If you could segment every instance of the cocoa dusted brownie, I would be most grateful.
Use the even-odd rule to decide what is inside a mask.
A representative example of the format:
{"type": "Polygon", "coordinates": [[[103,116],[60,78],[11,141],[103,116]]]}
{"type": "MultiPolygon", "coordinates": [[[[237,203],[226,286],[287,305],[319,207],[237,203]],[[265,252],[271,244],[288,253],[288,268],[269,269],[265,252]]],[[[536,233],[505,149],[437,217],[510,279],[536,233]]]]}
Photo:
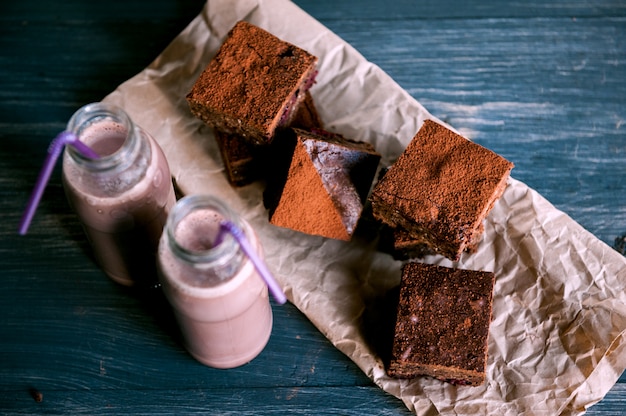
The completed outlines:
{"type": "Polygon", "coordinates": [[[479,385],[484,382],[488,351],[489,326],[491,322],[493,291],[495,276],[492,272],[466,270],[426,264],[411,262],[403,265],[391,359],[387,371],[390,376],[398,378],[412,378],[422,375],[426,375],[455,384],[470,385],[479,385]]]}
{"type": "Polygon", "coordinates": [[[239,135],[252,143],[263,144],[271,142],[277,128],[288,125],[315,79],[317,58],[306,51],[290,43],[284,41],[264,30],[247,22],[240,21],[232,28],[223,44],[197,80],[186,97],[192,113],[214,129],[227,133],[239,135]]]}
{"type": "Polygon", "coordinates": [[[291,134],[278,137],[274,146],[276,150],[275,157],[277,168],[268,183],[264,198],[271,224],[309,234],[342,240],[350,240],[355,230],[377,170],[381,157],[370,144],[347,139],[342,136],[318,129],[310,131],[294,128],[291,134]]]}
{"type": "MultiPolygon", "coordinates": [[[[215,133],[216,140],[218,145],[228,181],[235,187],[240,187],[265,178],[265,165],[267,161],[268,146],[264,145],[258,145],[250,142],[235,134],[229,134],[216,130],[215,133]]],[[[305,94],[304,102],[298,108],[290,124],[292,126],[307,129],[322,128],[323,124],[317,112],[313,98],[308,90],[305,94]]]]}
{"type": "Polygon", "coordinates": [[[405,229],[415,241],[429,245],[432,250],[456,261],[464,250],[476,247],[484,230],[483,221],[505,189],[513,164],[501,156],[453,132],[442,125],[427,119],[405,150],[375,186],[370,197],[374,217],[393,228],[405,229]]]}

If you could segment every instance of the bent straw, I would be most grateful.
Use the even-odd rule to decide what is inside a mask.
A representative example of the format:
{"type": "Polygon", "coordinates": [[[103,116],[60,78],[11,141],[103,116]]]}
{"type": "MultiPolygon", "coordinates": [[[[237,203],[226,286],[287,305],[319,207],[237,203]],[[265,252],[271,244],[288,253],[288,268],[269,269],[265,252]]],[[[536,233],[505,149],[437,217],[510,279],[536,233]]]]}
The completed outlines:
{"type": "Polygon", "coordinates": [[[245,236],[244,232],[231,221],[220,221],[220,232],[216,238],[216,245],[222,240],[222,235],[224,231],[229,232],[239,244],[243,252],[251,261],[266,284],[270,292],[278,304],[284,304],[287,300],[284,293],[263,261],[258,255],[245,236]]]}
{"type": "Polygon", "coordinates": [[[57,135],[48,148],[48,152],[42,168],[19,225],[19,235],[25,235],[33,218],[46,186],[48,182],[57,160],[61,153],[65,145],[71,145],[80,153],[84,156],[90,158],[95,159],[99,157],[97,153],[80,141],[76,135],[68,131],[64,131],[57,135]]]}

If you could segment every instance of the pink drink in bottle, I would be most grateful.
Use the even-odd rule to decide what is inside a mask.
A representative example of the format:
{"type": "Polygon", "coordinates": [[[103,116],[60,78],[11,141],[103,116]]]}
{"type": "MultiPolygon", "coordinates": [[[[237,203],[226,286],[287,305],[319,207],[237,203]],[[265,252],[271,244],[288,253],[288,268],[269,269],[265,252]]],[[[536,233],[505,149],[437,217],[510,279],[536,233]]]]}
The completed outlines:
{"type": "Polygon", "coordinates": [[[229,233],[218,239],[221,221],[231,221],[242,230],[256,253],[260,256],[262,251],[256,235],[247,222],[240,218],[219,200],[209,196],[196,195],[182,198],[171,212],[160,241],[158,257],[159,274],[164,292],[173,309],[185,341],[186,348],[193,357],[208,366],[219,368],[233,368],[249,362],[262,351],[269,339],[273,322],[267,287],[249,258],[245,256],[235,238],[229,233]]]}
{"type": "Polygon", "coordinates": [[[124,285],[156,283],[156,253],[160,237],[170,209],[175,203],[175,196],[168,165],[162,150],[153,138],[133,122],[125,112],[119,108],[103,103],[95,103],[84,106],[73,115],[66,129],[95,151],[101,157],[93,159],[84,156],[71,146],[65,148],[63,163],[63,183],[68,200],[80,218],[85,232],[93,248],[96,259],[111,279],[124,285]]]}

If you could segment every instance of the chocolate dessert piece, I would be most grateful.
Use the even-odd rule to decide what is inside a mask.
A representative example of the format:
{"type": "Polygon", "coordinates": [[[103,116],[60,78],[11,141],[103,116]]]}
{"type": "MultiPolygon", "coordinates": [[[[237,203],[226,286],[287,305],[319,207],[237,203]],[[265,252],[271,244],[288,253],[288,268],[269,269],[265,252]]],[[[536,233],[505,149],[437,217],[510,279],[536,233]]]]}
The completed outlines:
{"type": "Polygon", "coordinates": [[[483,233],[483,221],[505,189],[513,164],[501,156],[455,133],[434,121],[426,120],[409,145],[374,188],[370,197],[374,217],[393,228],[405,229],[415,241],[428,244],[432,250],[456,261],[464,250],[476,247],[483,233]]]}
{"type": "Polygon", "coordinates": [[[306,91],[313,85],[316,72],[317,58],[301,48],[282,40],[262,29],[244,21],[239,21],[231,30],[217,53],[199,77],[186,97],[192,113],[210,126],[223,132],[240,136],[252,143],[263,144],[271,142],[278,127],[288,125],[300,104],[304,100],[306,91]]]}
{"type": "Polygon", "coordinates": [[[292,119],[288,124],[288,127],[294,127],[308,130],[323,129],[324,126],[316,107],[314,99],[310,91],[306,91],[303,102],[298,106],[292,119]]]}
{"type": "Polygon", "coordinates": [[[428,243],[418,238],[414,238],[410,233],[405,230],[400,228],[392,229],[393,245],[392,247],[394,256],[399,259],[405,259],[420,258],[433,253],[433,252],[428,243]]]}
{"type": "MultiPolygon", "coordinates": [[[[385,237],[388,237],[381,242],[383,251],[387,252],[397,259],[404,260],[422,258],[428,255],[436,254],[431,245],[422,238],[414,236],[403,228],[394,228],[396,229],[386,230],[385,237]]],[[[479,241],[478,239],[464,249],[467,252],[472,253],[476,251],[478,246],[479,241]]],[[[482,224],[478,230],[481,234],[484,230],[484,224],[482,224]]]]}
{"type": "Polygon", "coordinates": [[[258,179],[261,172],[261,164],[263,147],[250,143],[236,135],[215,131],[215,136],[224,166],[227,178],[231,185],[239,187],[249,184],[258,179]]]}
{"type": "MultiPolygon", "coordinates": [[[[235,134],[230,134],[215,130],[215,135],[225,169],[228,181],[234,186],[239,187],[249,184],[257,180],[264,179],[265,175],[264,163],[270,163],[273,161],[271,157],[269,162],[266,160],[267,146],[254,144],[235,134]]],[[[317,112],[311,92],[306,91],[304,102],[299,106],[289,126],[299,127],[307,129],[318,128],[322,128],[322,122],[317,112]]]]}
{"type": "Polygon", "coordinates": [[[277,168],[268,184],[264,197],[266,205],[269,209],[270,223],[305,233],[343,240],[350,240],[360,217],[381,157],[370,144],[347,139],[341,136],[320,130],[312,132],[296,128],[292,130],[292,134],[277,138],[275,160],[284,161],[282,165],[276,163],[277,168]]]}
{"type": "Polygon", "coordinates": [[[403,266],[392,351],[392,357],[387,370],[390,376],[400,378],[411,378],[421,375],[426,375],[456,384],[477,385],[484,383],[488,351],[488,340],[495,275],[490,272],[458,269],[412,262],[403,266]]]}
{"type": "Polygon", "coordinates": [[[385,253],[392,255],[395,260],[411,260],[426,257],[424,256],[435,254],[428,244],[418,239],[413,238],[407,231],[401,228],[392,228],[384,224],[382,224],[371,215],[371,208],[369,213],[372,220],[379,224],[378,233],[379,238],[378,243],[378,250],[385,253]]]}

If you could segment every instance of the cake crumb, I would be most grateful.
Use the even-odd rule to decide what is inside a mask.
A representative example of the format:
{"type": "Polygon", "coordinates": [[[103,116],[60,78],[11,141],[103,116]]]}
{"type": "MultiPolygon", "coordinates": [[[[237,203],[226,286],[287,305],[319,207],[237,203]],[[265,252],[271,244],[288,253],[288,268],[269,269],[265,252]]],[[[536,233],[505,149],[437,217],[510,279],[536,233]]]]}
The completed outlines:
{"type": "Polygon", "coordinates": [[[43,401],[43,393],[40,391],[34,388],[30,388],[30,393],[32,397],[35,401],[39,403],[43,401]]]}

